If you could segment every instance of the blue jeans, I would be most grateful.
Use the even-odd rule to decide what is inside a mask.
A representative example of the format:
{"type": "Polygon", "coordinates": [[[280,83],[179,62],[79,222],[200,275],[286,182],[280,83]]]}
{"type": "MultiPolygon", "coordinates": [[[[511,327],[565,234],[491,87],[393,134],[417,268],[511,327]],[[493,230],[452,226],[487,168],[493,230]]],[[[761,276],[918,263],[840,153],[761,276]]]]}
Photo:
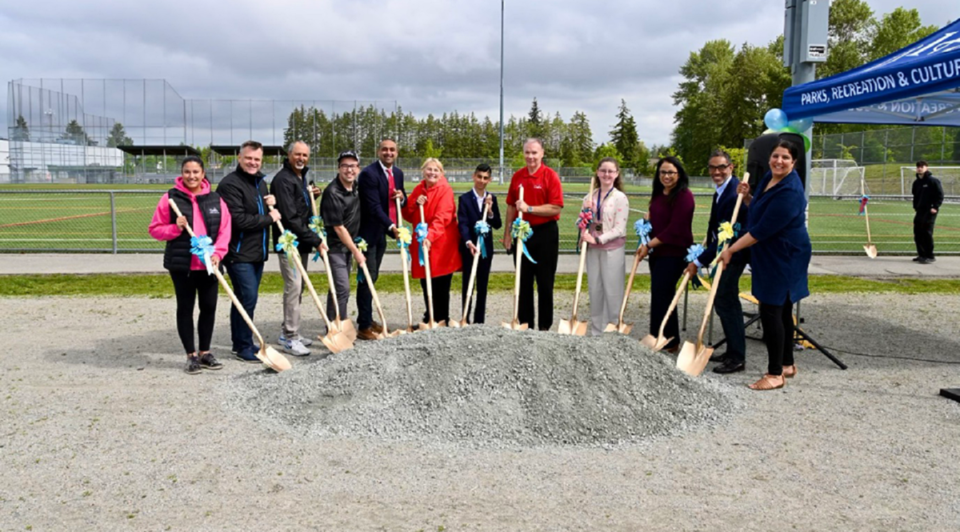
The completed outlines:
{"type": "MultiPolygon", "coordinates": [[[[254,320],[254,313],[258,299],[258,292],[263,272],[264,262],[254,262],[252,263],[232,263],[226,265],[227,272],[231,280],[234,292],[250,319],[254,320]]],[[[254,350],[253,335],[249,327],[235,307],[231,305],[230,323],[233,351],[240,353],[254,350]]]]}
{"type": "Polygon", "coordinates": [[[729,360],[741,363],[745,362],[745,333],[741,302],[739,296],[739,282],[746,265],[745,261],[731,260],[729,267],[722,274],[715,298],[715,311],[720,320],[727,343],[726,353],[729,360]]]}

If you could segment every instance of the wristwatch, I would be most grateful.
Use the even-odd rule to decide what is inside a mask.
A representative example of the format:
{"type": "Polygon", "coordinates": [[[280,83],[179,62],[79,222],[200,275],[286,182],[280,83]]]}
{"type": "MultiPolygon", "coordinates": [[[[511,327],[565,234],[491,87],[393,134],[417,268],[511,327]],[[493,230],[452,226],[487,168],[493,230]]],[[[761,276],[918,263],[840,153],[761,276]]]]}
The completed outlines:
{"type": "Polygon", "coordinates": [[[533,210],[533,206],[529,206],[528,204],[527,214],[528,213],[532,214],[533,210]]]}

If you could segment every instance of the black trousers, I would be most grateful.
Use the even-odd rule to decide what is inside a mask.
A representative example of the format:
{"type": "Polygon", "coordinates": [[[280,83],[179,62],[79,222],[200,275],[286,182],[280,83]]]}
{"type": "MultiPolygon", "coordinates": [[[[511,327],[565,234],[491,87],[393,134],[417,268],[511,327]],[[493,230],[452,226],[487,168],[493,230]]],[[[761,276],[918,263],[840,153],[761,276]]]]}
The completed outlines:
{"type": "MultiPolygon", "coordinates": [[[[439,277],[433,277],[432,282],[433,307],[434,321],[438,323],[442,321],[449,321],[449,313],[450,291],[452,279],[452,274],[439,277]]],[[[420,279],[421,288],[422,288],[425,307],[423,322],[427,323],[429,319],[429,303],[427,295],[427,279],[420,279]]]]}
{"type": "MultiPolygon", "coordinates": [[[[485,320],[485,311],[488,283],[492,266],[493,256],[492,250],[488,250],[486,259],[480,258],[477,269],[473,299],[467,314],[468,323],[483,324],[485,320]],[[473,320],[469,319],[473,312],[473,320]]],[[[461,307],[461,312],[465,305],[468,296],[467,292],[470,275],[474,258],[465,248],[461,250],[462,262],[461,307]]]]}
{"type": "Polygon", "coordinates": [[[914,238],[918,256],[922,258],[934,258],[934,244],[933,235],[935,223],[938,214],[926,213],[916,213],[914,220],[914,238]]]}
{"type": "MultiPolygon", "coordinates": [[[[533,296],[535,282],[537,294],[537,306],[539,310],[538,329],[545,332],[552,327],[554,306],[553,299],[554,284],[558,261],[559,245],[559,229],[556,221],[551,221],[546,223],[532,227],[533,233],[525,244],[529,254],[537,263],[535,264],[524,258],[521,267],[518,315],[518,321],[532,328],[535,316],[533,296]]],[[[519,242],[514,241],[513,250],[515,260],[523,256],[519,242]]]]}
{"type": "Polygon", "coordinates": [[[187,354],[198,352],[194,340],[193,310],[195,302],[199,299],[199,315],[197,323],[200,351],[209,351],[214,327],[218,293],[218,281],[216,277],[208,274],[205,270],[196,270],[187,272],[170,272],[175,291],[177,303],[176,318],[178,334],[184,349],[187,354]]]}
{"type": "MultiPolygon", "coordinates": [[[[684,257],[669,257],[657,256],[654,252],[649,259],[651,282],[650,323],[650,334],[656,337],[659,333],[659,329],[677,289],[677,284],[687,264],[684,257]]],[[[676,310],[675,308],[668,318],[664,332],[665,337],[673,339],[667,344],[666,349],[672,349],[680,344],[679,324],[676,310]]]]}
{"type": "Polygon", "coordinates": [[[794,336],[792,306],[788,296],[785,302],[781,305],[772,305],[761,302],[759,306],[761,324],[763,329],[763,339],[768,351],[768,375],[781,375],[784,365],[794,365],[793,340],[794,336]]]}

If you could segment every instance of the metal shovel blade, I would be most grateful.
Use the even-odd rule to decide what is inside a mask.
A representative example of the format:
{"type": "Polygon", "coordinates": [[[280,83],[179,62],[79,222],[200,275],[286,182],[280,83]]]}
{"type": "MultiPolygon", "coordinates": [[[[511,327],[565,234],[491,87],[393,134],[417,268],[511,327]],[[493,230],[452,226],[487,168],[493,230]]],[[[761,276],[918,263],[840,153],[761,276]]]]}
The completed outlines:
{"type": "Polygon", "coordinates": [[[606,333],[611,332],[615,332],[627,335],[631,332],[633,325],[632,323],[620,322],[618,323],[609,323],[605,328],[603,332],[606,333]]]}
{"type": "Polygon", "coordinates": [[[689,342],[685,342],[678,356],[677,363],[677,368],[691,376],[697,377],[702,373],[714,351],[713,348],[703,345],[697,345],[689,342]]]}
{"type": "Polygon", "coordinates": [[[573,334],[573,326],[570,320],[565,319],[561,319],[558,326],[558,333],[561,334],[568,335],[573,334]]]}
{"type": "Polygon", "coordinates": [[[318,338],[323,344],[329,350],[333,353],[338,353],[344,350],[352,348],[353,344],[345,334],[336,332],[332,330],[325,335],[318,336],[318,338]]]}
{"type": "Polygon", "coordinates": [[[578,336],[585,336],[587,333],[589,322],[583,321],[576,321],[572,323],[572,334],[578,336]]]}
{"type": "Polygon", "coordinates": [[[501,322],[501,326],[505,328],[520,331],[524,331],[528,329],[528,325],[525,323],[519,323],[518,320],[514,320],[510,322],[501,322]]]}
{"type": "Polygon", "coordinates": [[[875,245],[869,244],[868,245],[864,245],[863,247],[866,253],[869,258],[874,259],[877,257],[877,250],[875,245]]]}
{"type": "Polygon", "coordinates": [[[265,366],[277,372],[280,372],[291,369],[292,365],[287,358],[272,347],[261,345],[261,349],[257,354],[257,356],[265,366]]]}
{"type": "Polygon", "coordinates": [[[345,320],[340,320],[339,322],[335,322],[335,326],[339,332],[343,333],[347,338],[351,344],[355,343],[357,336],[357,331],[353,323],[349,318],[345,320]]]}
{"type": "Polygon", "coordinates": [[[649,334],[640,340],[641,344],[655,351],[659,351],[663,349],[672,341],[672,337],[668,338],[664,337],[655,337],[649,334]]]}
{"type": "Polygon", "coordinates": [[[467,325],[465,321],[463,322],[460,321],[455,319],[451,319],[449,322],[448,326],[454,328],[459,328],[464,327],[467,325]]]}

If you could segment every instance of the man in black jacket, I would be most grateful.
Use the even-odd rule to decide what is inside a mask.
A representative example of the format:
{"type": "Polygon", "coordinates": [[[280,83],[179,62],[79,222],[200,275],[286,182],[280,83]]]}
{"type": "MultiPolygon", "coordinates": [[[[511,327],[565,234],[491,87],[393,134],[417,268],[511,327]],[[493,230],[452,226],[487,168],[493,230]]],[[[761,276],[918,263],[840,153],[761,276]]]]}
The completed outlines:
{"type": "Polygon", "coordinates": [[[932,176],[926,161],[921,160],[916,163],[917,170],[916,177],[912,187],[913,201],[913,207],[915,211],[914,226],[914,237],[918,255],[912,260],[923,264],[935,263],[933,234],[936,218],[944,197],[940,180],[932,176]]]}
{"type": "MultiPolygon", "coordinates": [[[[276,208],[282,216],[284,228],[297,236],[298,249],[303,267],[307,268],[310,251],[321,247],[321,237],[309,228],[312,212],[310,194],[315,194],[315,188],[307,184],[306,175],[309,170],[307,166],[310,155],[310,147],[302,141],[295,141],[287,148],[288,158],[284,161],[282,169],[275,175],[270,185],[270,191],[276,200],[276,208]]],[[[278,342],[284,351],[295,356],[305,356],[310,354],[308,347],[313,341],[299,334],[302,295],[305,285],[292,257],[287,257],[285,253],[279,253],[280,269],[284,284],[283,297],[283,322],[278,342]]],[[[274,245],[278,242],[281,235],[278,225],[274,224],[273,229],[274,245]]]]}
{"type": "MultiPolygon", "coordinates": [[[[249,316],[253,320],[264,264],[268,257],[269,241],[268,228],[276,221],[281,219],[281,214],[275,210],[268,210],[269,206],[275,205],[274,197],[268,194],[264,176],[260,171],[263,155],[262,144],[253,140],[243,143],[240,150],[238,167],[218,184],[217,192],[226,203],[232,218],[232,231],[229,253],[223,262],[231,279],[235,294],[249,316]]],[[[260,348],[253,344],[252,333],[235,307],[231,307],[230,321],[233,350],[240,360],[259,363],[255,354],[260,348]]]]}
{"type": "MultiPolygon", "coordinates": [[[[711,359],[722,363],[712,371],[721,374],[739,372],[745,370],[745,332],[741,305],[739,297],[739,281],[749,259],[749,250],[744,250],[735,254],[722,274],[715,298],[715,310],[721,321],[727,344],[726,352],[711,359]]],[[[695,276],[698,268],[710,264],[717,255],[719,226],[723,222],[740,223],[740,235],[747,230],[747,208],[742,205],[736,221],[731,221],[738,196],[737,191],[739,181],[733,174],[734,168],[728,152],[718,149],[713,152],[708,162],[708,170],[717,189],[711,202],[711,209],[707,232],[708,237],[706,250],[687,267],[687,272],[695,276]]],[[[736,236],[726,244],[732,246],[736,236]]]]}
{"type": "MultiPolygon", "coordinates": [[[[403,171],[394,164],[397,157],[397,143],[391,139],[385,139],[380,142],[378,149],[378,160],[364,168],[358,176],[356,186],[359,194],[361,218],[359,232],[359,236],[365,240],[368,247],[364,253],[373,283],[377,280],[381,261],[386,247],[386,234],[396,239],[399,215],[396,211],[396,197],[405,202],[404,179],[403,171]]],[[[376,338],[375,333],[382,332],[382,325],[372,320],[372,296],[367,284],[363,283],[357,286],[357,299],[358,315],[357,320],[358,338],[367,340],[376,338]]]]}

